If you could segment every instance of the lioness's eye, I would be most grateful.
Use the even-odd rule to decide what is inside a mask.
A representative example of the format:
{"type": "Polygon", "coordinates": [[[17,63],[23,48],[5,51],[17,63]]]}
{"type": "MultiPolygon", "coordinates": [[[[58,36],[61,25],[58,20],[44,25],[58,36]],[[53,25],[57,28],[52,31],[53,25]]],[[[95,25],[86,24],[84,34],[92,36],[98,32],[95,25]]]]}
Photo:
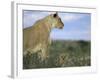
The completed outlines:
{"type": "Polygon", "coordinates": [[[61,21],[61,18],[59,18],[59,21],[61,21]]]}

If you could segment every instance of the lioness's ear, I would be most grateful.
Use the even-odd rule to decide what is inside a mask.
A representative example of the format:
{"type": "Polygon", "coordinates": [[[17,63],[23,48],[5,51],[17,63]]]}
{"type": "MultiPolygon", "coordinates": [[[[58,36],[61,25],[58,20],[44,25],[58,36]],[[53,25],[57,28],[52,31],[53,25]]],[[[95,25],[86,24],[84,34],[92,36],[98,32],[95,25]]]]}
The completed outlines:
{"type": "Polygon", "coordinates": [[[54,15],[53,13],[53,17],[57,17],[58,15],[57,11],[54,15]]]}

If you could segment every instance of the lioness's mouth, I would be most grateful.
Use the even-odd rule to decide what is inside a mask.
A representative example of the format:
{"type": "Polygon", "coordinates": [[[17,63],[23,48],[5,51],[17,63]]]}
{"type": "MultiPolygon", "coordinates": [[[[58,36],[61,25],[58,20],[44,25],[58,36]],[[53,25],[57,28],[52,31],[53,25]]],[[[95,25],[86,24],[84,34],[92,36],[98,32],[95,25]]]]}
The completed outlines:
{"type": "Polygon", "coordinates": [[[62,25],[58,28],[63,29],[64,25],[63,23],[62,25]]]}
{"type": "Polygon", "coordinates": [[[63,27],[59,27],[59,29],[63,29],[63,27]]]}

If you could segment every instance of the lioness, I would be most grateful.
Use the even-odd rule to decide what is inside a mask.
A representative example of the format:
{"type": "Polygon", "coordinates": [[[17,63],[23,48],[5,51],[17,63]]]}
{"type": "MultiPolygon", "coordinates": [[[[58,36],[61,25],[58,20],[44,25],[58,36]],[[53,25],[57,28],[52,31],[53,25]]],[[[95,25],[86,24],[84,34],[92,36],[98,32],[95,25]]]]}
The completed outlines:
{"type": "Polygon", "coordinates": [[[45,60],[48,56],[48,48],[51,42],[49,36],[50,38],[50,33],[53,28],[57,28],[62,29],[64,25],[60,17],[59,17],[57,12],[54,14],[49,15],[42,19],[37,21],[36,22],[35,24],[28,28],[23,29],[23,47],[24,55],[29,54],[38,53],[41,58],[41,60],[45,60]]]}

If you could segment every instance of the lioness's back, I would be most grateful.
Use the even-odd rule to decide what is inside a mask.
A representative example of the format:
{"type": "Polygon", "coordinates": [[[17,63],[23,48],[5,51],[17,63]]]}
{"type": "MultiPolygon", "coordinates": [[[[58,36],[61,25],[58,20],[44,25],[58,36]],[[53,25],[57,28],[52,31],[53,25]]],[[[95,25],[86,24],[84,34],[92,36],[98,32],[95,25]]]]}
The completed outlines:
{"type": "Polygon", "coordinates": [[[32,26],[28,28],[23,29],[23,45],[24,43],[23,47],[25,51],[26,50],[29,48],[33,48],[40,43],[41,43],[47,40],[45,37],[47,37],[48,34],[46,32],[48,31],[46,31],[44,26],[42,26],[42,20],[40,21],[41,20],[38,21],[32,26]],[[43,27],[44,27],[44,28],[43,29],[43,27]],[[44,35],[44,36],[43,37],[43,35],[44,35]]]}
{"type": "Polygon", "coordinates": [[[29,35],[31,30],[31,27],[23,29],[23,48],[25,51],[28,45],[27,44],[29,39],[29,35]]]}

